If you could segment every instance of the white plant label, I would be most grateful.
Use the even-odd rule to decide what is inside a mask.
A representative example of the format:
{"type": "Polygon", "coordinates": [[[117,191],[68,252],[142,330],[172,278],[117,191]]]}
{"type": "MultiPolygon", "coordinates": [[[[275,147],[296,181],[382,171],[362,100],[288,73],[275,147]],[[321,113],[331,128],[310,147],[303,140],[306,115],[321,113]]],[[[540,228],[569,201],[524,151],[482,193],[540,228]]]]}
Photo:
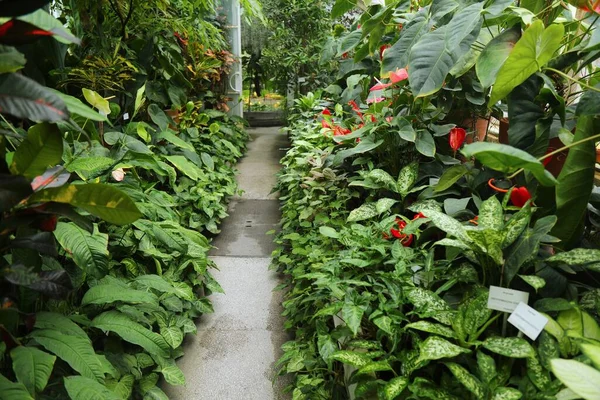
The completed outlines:
{"type": "Polygon", "coordinates": [[[529,293],[521,291],[495,286],[490,286],[488,301],[487,306],[489,309],[506,312],[513,312],[521,302],[527,304],[529,296],[529,293]]]}
{"type": "Polygon", "coordinates": [[[123,120],[129,120],[130,117],[128,113],[124,113],[123,116],[123,120]]]}
{"type": "Polygon", "coordinates": [[[510,323],[532,340],[536,340],[537,338],[548,322],[548,319],[531,307],[526,304],[521,302],[510,316],[509,315],[508,322],[510,323]]]}

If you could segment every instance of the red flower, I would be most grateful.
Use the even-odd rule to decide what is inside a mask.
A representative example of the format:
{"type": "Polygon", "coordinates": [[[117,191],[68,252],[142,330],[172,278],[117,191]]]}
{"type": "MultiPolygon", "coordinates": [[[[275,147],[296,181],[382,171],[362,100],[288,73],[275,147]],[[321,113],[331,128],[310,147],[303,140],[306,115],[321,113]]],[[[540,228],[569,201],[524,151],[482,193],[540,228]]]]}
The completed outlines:
{"type": "Polygon", "coordinates": [[[568,2],[574,6],[587,12],[591,11],[592,10],[597,13],[600,13],[600,0],[568,0],[568,2]],[[591,10],[590,8],[591,5],[591,10]]]}
{"type": "Polygon", "coordinates": [[[379,49],[380,57],[382,60],[385,50],[391,47],[391,45],[389,44],[385,44],[381,46],[380,47],[380,51],[379,49]]]}
{"type": "Polygon", "coordinates": [[[57,223],[57,217],[56,215],[52,215],[42,220],[39,224],[39,229],[46,232],[52,232],[56,229],[57,223]]]}
{"type": "Polygon", "coordinates": [[[379,103],[385,100],[385,97],[373,97],[375,98],[371,98],[367,99],[367,104],[379,103]]]}
{"type": "Polygon", "coordinates": [[[406,69],[402,68],[390,73],[390,79],[393,84],[400,82],[407,79],[408,77],[408,73],[406,69]]]}
{"type": "Polygon", "coordinates": [[[514,187],[510,195],[510,199],[513,205],[520,208],[524,206],[527,202],[527,201],[531,199],[531,195],[526,187],[514,187]]]}
{"type": "Polygon", "coordinates": [[[330,130],[331,126],[328,121],[327,122],[324,118],[321,122],[322,126],[322,128],[329,128],[330,130]]]}
{"type": "Polygon", "coordinates": [[[478,216],[476,216],[471,220],[469,220],[469,222],[475,225],[478,225],[478,216]]]}
{"type": "Polygon", "coordinates": [[[451,148],[456,152],[463,144],[466,138],[466,132],[463,128],[457,127],[450,129],[449,138],[449,143],[451,148]]]}
{"type": "Polygon", "coordinates": [[[421,212],[417,213],[413,218],[413,221],[421,218],[428,218],[422,213],[421,212]]]}
{"type": "Polygon", "coordinates": [[[321,114],[323,115],[330,116],[332,115],[330,111],[331,110],[325,109],[324,109],[321,114]]]}
{"type": "Polygon", "coordinates": [[[339,126],[336,126],[332,129],[334,129],[334,136],[342,136],[351,133],[351,130],[346,128],[343,128],[339,126]]]}
{"type": "Polygon", "coordinates": [[[360,108],[357,103],[353,100],[352,100],[348,102],[348,103],[360,118],[362,121],[363,119],[363,115],[360,108]]]}
{"type": "Polygon", "coordinates": [[[375,123],[376,121],[377,123],[377,120],[375,116],[373,115],[371,115],[370,118],[371,118],[371,122],[375,123]]]}
{"type": "Polygon", "coordinates": [[[370,88],[370,91],[374,91],[383,90],[393,85],[391,84],[393,83],[383,83],[379,82],[379,83],[370,88]]]}
{"type": "Polygon", "coordinates": [[[342,54],[342,59],[348,59],[349,55],[349,54],[350,53],[346,52],[342,54]]]}
{"type": "Polygon", "coordinates": [[[393,228],[390,231],[391,235],[396,238],[401,240],[401,244],[405,247],[409,247],[412,243],[414,239],[414,235],[412,234],[407,235],[402,233],[402,230],[406,227],[406,223],[404,220],[397,218],[396,222],[398,226],[398,230],[393,228]]]}

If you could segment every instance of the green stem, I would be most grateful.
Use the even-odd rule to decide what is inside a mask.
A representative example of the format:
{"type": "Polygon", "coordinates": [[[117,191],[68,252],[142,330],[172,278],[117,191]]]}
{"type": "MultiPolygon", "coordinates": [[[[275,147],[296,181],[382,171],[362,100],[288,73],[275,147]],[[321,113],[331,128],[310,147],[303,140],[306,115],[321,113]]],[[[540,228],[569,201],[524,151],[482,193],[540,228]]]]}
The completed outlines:
{"type": "Polygon", "coordinates": [[[2,119],[8,126],[14,134],[20,137],[19,133],[16,130],[11,123],[8,122],[2,114],[0,114],[0,116],[2,119]]]}
{"type": "MultiPolygon", "coordinates": [[[[563,151],[583,143],[597,139],[600,139],[600,133],[592,136],[578,141],[562,147],[539,158],[538,157],[538,161],[542,161],[547,158],[551,157],[563,151]]],[[[512,179],[525,170],[522,168],[517,171],[513,174],[506,178],[509,180],[512,179]]]]}
{"type": "Polygon", "coordinates": [[[548,71],[551,71],[559,75],[560,75],[566,79],[576,83],[581,86],[593,91],[598,92],[600,93],[600,89],[591,86],[566,74],[560,71],[553,68],[548,67],[544,68],[548,71]]]}

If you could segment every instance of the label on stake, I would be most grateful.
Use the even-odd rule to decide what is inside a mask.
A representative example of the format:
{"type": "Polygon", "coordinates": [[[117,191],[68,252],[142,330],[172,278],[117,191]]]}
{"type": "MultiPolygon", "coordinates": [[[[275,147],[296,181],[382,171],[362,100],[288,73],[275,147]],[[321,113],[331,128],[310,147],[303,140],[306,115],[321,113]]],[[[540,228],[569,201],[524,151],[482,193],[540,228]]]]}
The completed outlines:
{"type": "Polygon", "coordinates": [[[529,296],[529,293],[521,291],[495,286],[490,286],[487,308],[488,307],[489,309],[506,312],[513,312],[520,302],[527,304],[529,296]]]}
{"type": "Polygon", "coordinates": [[[509,315],[508,322],[510,323],[532,340],[536,340],[537,338],[548,322],[548,319],[531,307],[526,304],[521,302],[510,316],[509,315]]]}

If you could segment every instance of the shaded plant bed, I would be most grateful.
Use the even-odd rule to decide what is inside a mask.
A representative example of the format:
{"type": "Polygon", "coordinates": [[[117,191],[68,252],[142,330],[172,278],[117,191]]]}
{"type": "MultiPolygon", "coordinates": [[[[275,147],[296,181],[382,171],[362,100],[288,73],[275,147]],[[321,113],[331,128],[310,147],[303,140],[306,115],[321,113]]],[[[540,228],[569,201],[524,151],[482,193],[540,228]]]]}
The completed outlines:
{"type": "Polygon", "coordinates": [[[244,117],[250,127],[266,127],[281,126],[286,125],[285,113],[282,111],[244,111],[244,117]]]}

